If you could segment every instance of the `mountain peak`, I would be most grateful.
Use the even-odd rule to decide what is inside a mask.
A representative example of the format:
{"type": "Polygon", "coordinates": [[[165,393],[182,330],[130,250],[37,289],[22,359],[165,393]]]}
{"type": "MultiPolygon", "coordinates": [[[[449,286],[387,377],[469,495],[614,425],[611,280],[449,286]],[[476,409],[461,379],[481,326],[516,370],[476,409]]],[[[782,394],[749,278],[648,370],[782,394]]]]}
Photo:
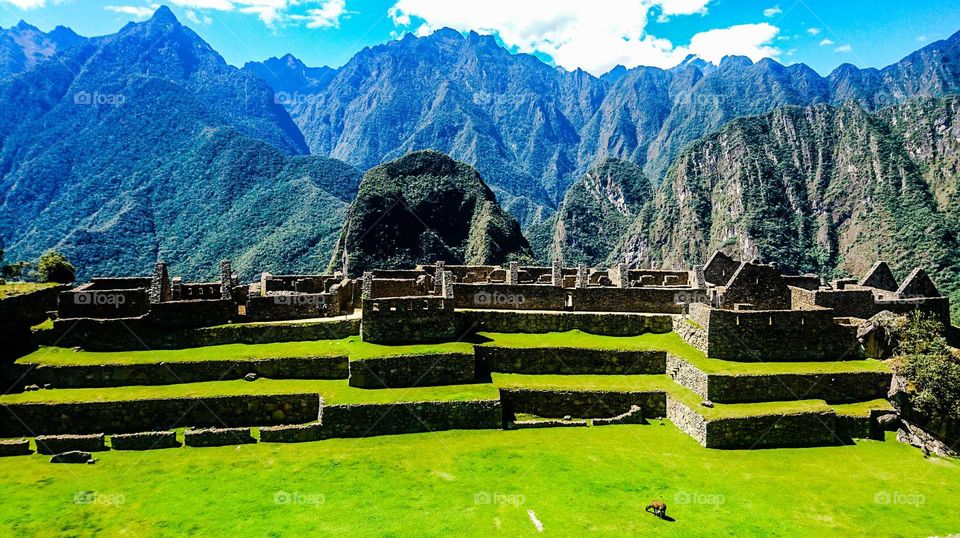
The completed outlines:
{"type": "Polygon", "coordinates": [[[753,61],[747,56],[735,55],[727,55],[722,58],[719,65],[720,69],[726,67],[731,68],[748,67],[753,65],[753,61]]]}
{"type": "Polygon", "coordinates": [[[448,27],[444,27],[437,30],[432,34],[429,37],[433,39],[452,40],[458,42],[464,41],[464,36],[458,31],[452,28],[448,27]]]}
{"type": "Polygon", "coordinates": [[[156,10],[152,16],[147,22],[151,24],[179,25],[179,21],[167,5],[162,5],[156,9],[156,10]]]}

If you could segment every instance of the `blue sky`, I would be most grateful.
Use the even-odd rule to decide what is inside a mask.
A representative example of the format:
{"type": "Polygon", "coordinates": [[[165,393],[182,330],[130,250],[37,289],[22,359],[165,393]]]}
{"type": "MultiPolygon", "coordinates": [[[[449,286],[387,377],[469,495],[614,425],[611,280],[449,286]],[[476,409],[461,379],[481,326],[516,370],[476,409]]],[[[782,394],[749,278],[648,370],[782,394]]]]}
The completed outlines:
{"type": "MultiPolygon", "coordinates": [[[[919,2],[868,0],[485,0],[479,3],[456,0],[166,0],[180,21],[194,29],[233,65],[291,52],[309,65],[340,66],[361,48],[390,40],[406,32],[425,33],[444,26],[493,34],[513,51],[528,52],[569,69],[579,67],[598,75],[617,64],[672,66],[690,52],[714,61],[726,54],[743,54],[754,58],[773,57],[786,64],[804,62],[824,75],[845,61],[863,67],[882,67],[929,43],[948,37],[960,29],[960,4],[955,0],[926,0],[919,2]]],[[[145,19],[159,3],[151,0],[0,0],[0,26],[8,27],[23,19],[45,30],[63,24],[86,36],[114,33],[127,21],[145,19]]]]}

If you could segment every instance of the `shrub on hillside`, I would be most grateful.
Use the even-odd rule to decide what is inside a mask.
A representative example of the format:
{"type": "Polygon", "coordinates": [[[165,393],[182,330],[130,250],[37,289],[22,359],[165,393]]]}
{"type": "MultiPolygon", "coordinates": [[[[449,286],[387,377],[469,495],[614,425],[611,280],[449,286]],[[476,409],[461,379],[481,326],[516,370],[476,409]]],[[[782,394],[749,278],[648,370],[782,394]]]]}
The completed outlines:
{"type": "Polygon", "coordinates": [[[897,344],[897,369],[911,384],[914,390],[909,398],[915,410],[936,421],[960,421],[960,361],[955,350],[951,349],[943,335],[943,325],[931,316],[915,312],[909,316],[900,318],[896,324],[897,344]]]}
{"type": "Polygon", "coordinates": [[[37,266],[37,274],[40,282],[68,283],[73,282],[75,275],[75,268],[67,259],[64,255],[56,251],[50,251],[41,256],[37,266]]]}

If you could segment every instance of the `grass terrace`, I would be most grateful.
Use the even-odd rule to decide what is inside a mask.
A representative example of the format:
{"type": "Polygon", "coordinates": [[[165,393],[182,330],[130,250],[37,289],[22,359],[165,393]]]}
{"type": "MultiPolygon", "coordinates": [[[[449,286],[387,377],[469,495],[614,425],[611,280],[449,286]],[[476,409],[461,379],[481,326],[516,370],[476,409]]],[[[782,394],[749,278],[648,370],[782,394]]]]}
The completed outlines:
{"type": "Polygon", "coordinates": [[[0,395],[0,405],[23,403],[60,403],[106,401],[124,401],[146,399],[158,399],[244,395],[265,395],[315,393],[322,395],[326,404],[372,403],[439,400],[458,401],[485,399],[498,399],[499,393],[495,386],[490,384],[477,384],[385,389],[363,389],[349,386],[347,380],[278,380],[262,378],[252,382],[238,380],[147,386],[131,386],[108,388],[57,389],[0,395]]]}
{"type": "Polygon", "coordinates": [[[358,335],[340,340],[330,340],[257,344],[234,344],[183,349],[112,352],[97,352],[77,350],[70,348],[44,347],[18,360],[22,364],[71,365],[100,364],[139,364],[184,361],[237,361],[273,358],[347,356],[352,359],[459,352],[472,353],[472,344],[464,342],[394,346],[374,344],[362,341],[358,335]]]}
{"type": "Polygon", "coordinates": [[[960,529],[960,513],[954,505],[960,494],[960,461],[924,457],[920,451],[896,442],[859,441],[850,446],[746,451],[706,450],[670,424],[662,425],[492,431],[457,431],[295,444],[260,444],[235,447],[99,453],[97,465],[50,465],[42,455],[0,459],[0,487],[11,494],[0,496],[0,534],[7,536],[218,536],[222,535],[285,536],[309,535],[390,536],[538,536],[529,512],[543,525],[543,535],[678,536],[945,536],[960,529]],[[663,521],[642,510],[653,499],[665,500],[672,521],[663,521]],[[85,492],[92,493],[96,502],[75,502],[85,492]]]}
{"type": "Polygon", "coordinates": [[[13,283],[0,284],[0,300],[17,295],[21,295],[48,288],[60,285],[56,283],[41,283],[19,282],[11,282],[13,283]]]}
{"type": "Polygon", "coordinates": [[[870,360],[823,361],[811,362],[774,362],[736,361],[707,358],[704,353],[686,343],[677,333],[654,334],[650,333],[629,337],[600,336],[576,330],[568,332],[536,334],[512,333],[479,333],[486,341],[483,345],[518,348],[561,347],[613,350],[649,350],[664,351],[688,361],[706,374],[773,374],[840,373],[868,371],[889,371],[889,367],[882,361],[870,360]]]}

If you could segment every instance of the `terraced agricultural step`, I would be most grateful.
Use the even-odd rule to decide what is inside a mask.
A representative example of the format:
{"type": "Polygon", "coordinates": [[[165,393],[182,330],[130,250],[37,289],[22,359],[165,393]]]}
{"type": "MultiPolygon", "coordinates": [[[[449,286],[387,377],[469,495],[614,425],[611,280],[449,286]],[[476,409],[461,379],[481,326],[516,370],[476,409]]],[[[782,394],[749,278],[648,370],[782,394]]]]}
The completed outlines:
{"type": "Polygon", "coordinates": [[[850,405],[833,407],[821,400],[806,400],[744,404],[716,404],[712,407],[702,407],[699,396],[683,388],[670,392],[667,398],[667,417],[679,428],[707,448],[744,449],[783,447],[829,446],[847,443],[853,437],[872,437],[878,412],[887,404],[884,399],[850,405]]]}
{"type": "Polygon", "coordinates": [[[484,372],[495,372],[529,374],[551,374],[570,375],[599,374],[620,375],[661,374],[665,373],[667,352],[663,351],[637,350],[594,349],[578,347],[561,347],[551,346],[522,348],[492,345],[478,345],[474,348],[478,366],[484,372]]]}
{"type": "Polygon", "coordinates": [[[711,359],[694,360],[670,354],[667,358],[667,368],[673,380],[694,392],[704,399],[719,403],[739,403],[815,399],[821,399],[832,402],[856,402],[885,397],[890,386],[892,373],[882,362],[868,360],[819,363],[736,363],[711,359]]]}

